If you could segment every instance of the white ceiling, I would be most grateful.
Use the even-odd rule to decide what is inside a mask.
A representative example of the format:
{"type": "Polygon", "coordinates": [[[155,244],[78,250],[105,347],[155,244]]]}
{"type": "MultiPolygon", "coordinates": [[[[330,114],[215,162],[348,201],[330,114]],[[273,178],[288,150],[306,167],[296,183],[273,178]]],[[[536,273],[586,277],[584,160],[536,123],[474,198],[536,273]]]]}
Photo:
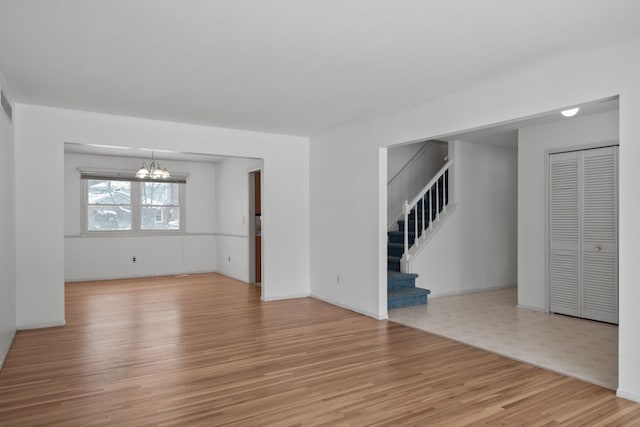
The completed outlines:
{"type": "Polygon", "coordinates": [[[537,116],[488,127],[467,132],[464,132],[439,138],[439,139],[448,141],[459,140],[496,146],[507,148],[517,148],[518,140],[518,130],[524,127],[532,126],[577,118],[592,114],[595,114],[618,110],[619,106],[619,100],[616,96],[615,98],[596,101],[580,105],[578,113],[574,116],[568,118],[561,115],[560,111],[544,113],[537,116]]]}
{"type": "Polygon", "coordinates": [[[149,118],[300,135],[310,135],[344,122],[374,117],[419,103],[469,84],[575,50],[589,49],[640,35],[640,2],[631,0],[445,0],[55,0],[0,0],[0,68],[5,74],[14,101],[149,118]]]}

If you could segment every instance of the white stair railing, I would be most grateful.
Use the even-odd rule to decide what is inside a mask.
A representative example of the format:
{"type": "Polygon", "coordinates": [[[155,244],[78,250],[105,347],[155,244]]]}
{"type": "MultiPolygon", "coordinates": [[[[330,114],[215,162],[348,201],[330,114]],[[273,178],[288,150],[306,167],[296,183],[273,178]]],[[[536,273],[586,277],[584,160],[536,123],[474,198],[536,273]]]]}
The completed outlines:
{"type": "Polygon", "coordinates": [[[405,201],[403,205],[404,223],[404,253],[401,261],[406,264],[411,256],[409,250],[409,220],[411,216],[414,220],[414,224],[413,228],[414,236],[414,245],[419,248],[420,242],[419,236],[424,236],[426,229],[433,230],[434,224],[440,222],[440,212],[446,213],[449,200],[448,195],[448,186],[449,170],[453,163],[453,159],[449,159],[445,164],[411,202],[405,201]],[[439,181],[442,181],[442,194],[440,191],[439,181]],[[433,208],[432,203],[435,203],[435,213],[433,208]],[[417,215],[419,210],[421,210],[421,215],[417,215]]]}
{"type": "MultiPolygon", "coordinates": [[[[387,209],[388,231],[394,230],[398,220],[403,218],[402,208],[404,201],[415,196],[420,189],[427,183],[442,166],[446,161],[445,157],[448,151],[448,144],[440,141],[433,140],[425,143],[419,151],[412,156],[387,182],[387,209]]],[[[393,151],[389,151],[390,163],[393,151]]],[[[397,163],[398,159],[394,157],[393,164],[397,163]]]]}

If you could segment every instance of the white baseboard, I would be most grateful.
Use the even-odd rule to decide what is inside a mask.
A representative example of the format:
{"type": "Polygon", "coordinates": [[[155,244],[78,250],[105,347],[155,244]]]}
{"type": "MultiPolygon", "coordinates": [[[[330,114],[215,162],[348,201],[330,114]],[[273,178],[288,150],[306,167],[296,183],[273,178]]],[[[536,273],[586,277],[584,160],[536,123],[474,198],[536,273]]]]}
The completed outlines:
{"type": "MultiPolygon", "coordinates": [[[[514,288],[518,285],[513,284],[511,285],[502,285],[483,288],[471,289],[462,290],[450,292],[435,294],[430,294],[429,299],[467,294],[471,293],[475,293],[487,291],[493,291],[503,289],[514,288]]],[[[416,285],[417,287],[421,287],[421,285],[416,285]]]]}
{"type": "Polygon", "coordinates": [[[345,309],[373,318],[377,320],[387,320],[388,318],[387,312],[382,315],[355,308],[351,306],[343,304],[311,294],[311,297],[320,301],[345,309]]]}
{"type": "Polygon", "coordinates": [[[31,323],[17,326],[17,331],[37,329],[66,326],[66,322],[64,319],[60,321],[49,322],[45,322],[31,323]]]}
{"type": "Polygon", "coordinates": [[[9,339],[7,340],[7,344],[2,346],[2,348],[0,348],[0,370],[2,369],[4,362],[5,361],[16,334],[16,329],[9,334],[9,339]]]}
{"type": "Polygon", "coordinates": [[[254,284],[249,281],[249,277],[247,276],[243,277],[223,271],[219,270],[216,270],[215,272],[226,277],[227,277],[240,281],[244,283],[252,284],[254,284]]]}
{"type": "Polygon", "coordinates": [[[632,401],[638,403],[640,403],[640,395],[633,393],[628,392],[618,388],[616,394],[617,397],[632,401]]]}
{"type": "Polygon", "coordinates": [[[118,276],[117,277],[111,276],[102,276],[87,278],[77,278],[69,279],[65,278],[65,283],[70,283],[90,281],[99,281],[116,280],[127,279],[148,278],[178,276],[188,275],[195,274],[216,273],[216,270],[196,270],[194,271],[190,271],[174,273],[160,274],[149,274],[118,276]]]}
{"type": "Polygon", "coordinates": [[[310,293],[303,293],[299,294],[285,295],[270,296],[267,298],[263,297],[260,299],[264,302],[277,301],[282,300],[295,299],[302,298],[306,298],[310,297],[310,293]]]}

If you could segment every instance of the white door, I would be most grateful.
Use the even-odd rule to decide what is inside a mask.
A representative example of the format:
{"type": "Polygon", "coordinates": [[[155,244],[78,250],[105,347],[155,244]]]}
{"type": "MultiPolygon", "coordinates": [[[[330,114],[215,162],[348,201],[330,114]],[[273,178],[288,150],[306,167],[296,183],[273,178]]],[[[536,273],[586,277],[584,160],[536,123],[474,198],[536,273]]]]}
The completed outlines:
{"type": "Polygon", "coordinates": [[[617,146],[555,154],[550,155],[550,184],[549,199],[550,234],[549,263],[550,311],[618,324],[617,195],[617,146]]]}
{"type": "Polygon", "coordinates": [[[580,152],[570,152],[550,155],[550,200],[549,204],[550,212],[550,255],[549,270],[550,274],[549,283],[550,311],[575,316],[581,316],[580,302],[581,298],[580,283],[581,279],[580,256],[580,171],[579,163],[580,152]]]}

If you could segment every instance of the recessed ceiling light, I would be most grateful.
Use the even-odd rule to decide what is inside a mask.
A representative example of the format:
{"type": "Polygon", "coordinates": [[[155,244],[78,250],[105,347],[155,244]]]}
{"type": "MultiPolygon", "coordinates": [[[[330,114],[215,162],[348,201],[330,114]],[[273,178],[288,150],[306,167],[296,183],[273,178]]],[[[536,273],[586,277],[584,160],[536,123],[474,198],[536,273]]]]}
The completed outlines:
{"type": "Polygon", "coordinates": [[[577,108],[574,108],[562,111],[561,114],[565,117],[571,117],[575,116],[578,112],[579,111],[579,107],[575,107],[577,108]]]}

